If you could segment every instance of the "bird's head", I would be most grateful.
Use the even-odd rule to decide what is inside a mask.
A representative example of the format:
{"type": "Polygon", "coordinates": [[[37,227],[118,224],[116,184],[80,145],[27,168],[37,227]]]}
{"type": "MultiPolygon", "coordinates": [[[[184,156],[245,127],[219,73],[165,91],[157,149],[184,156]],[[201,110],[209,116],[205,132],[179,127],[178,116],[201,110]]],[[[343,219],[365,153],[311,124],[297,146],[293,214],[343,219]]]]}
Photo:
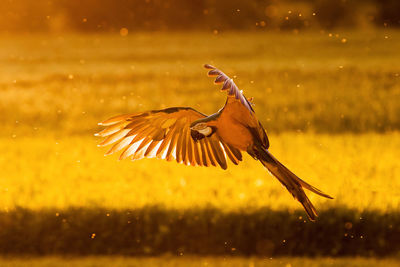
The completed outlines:
{"type": "Polygon", "coordinates": [[[191,135],[194,140],[197,141],[206,137],[208,137],[212,135],[215,132],[216,128],[212,126],[208,126],[206,122],[194,122],[190,127],[191,131],[191,135]]]}

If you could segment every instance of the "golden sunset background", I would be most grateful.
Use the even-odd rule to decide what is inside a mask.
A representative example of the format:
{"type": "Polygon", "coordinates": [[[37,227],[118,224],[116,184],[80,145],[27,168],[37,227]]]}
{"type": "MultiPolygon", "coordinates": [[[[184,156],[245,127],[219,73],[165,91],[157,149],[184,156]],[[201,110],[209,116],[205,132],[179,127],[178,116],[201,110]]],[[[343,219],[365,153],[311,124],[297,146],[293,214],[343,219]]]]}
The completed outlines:
{"type": "Polygon", "coordinates": [[[0,148],[0,266],[78,265],[83,266],[384,266],[399,264],[400,242],[400,30],[400,4],[396,1],[319,0],[289,1],[260,0],[244,1],[122,0],[49,1],[5,0],[0,6],[0,117],[1,125],[0,148]],[[214,113],[225,104],[226,95],[205,75],[204,63],[213,64],[232,77],[247,97],[254,97],[256,115],[266,129],[271,143],[270,151],[301,178],[333,196],[333,201],[308,193],[320,216],[316,223],[309,222],[301,206],[261,165],[248,156],[236,167],[232,163],[226,171],[215,168],[190,167],[161,160],[119,161],[117,156],[104,157],[105,149],[96,146],[101,140],[92,135],[101,129],[96,123],[115,115],[176,106],[189,106],[207,114],[214,113]]]}

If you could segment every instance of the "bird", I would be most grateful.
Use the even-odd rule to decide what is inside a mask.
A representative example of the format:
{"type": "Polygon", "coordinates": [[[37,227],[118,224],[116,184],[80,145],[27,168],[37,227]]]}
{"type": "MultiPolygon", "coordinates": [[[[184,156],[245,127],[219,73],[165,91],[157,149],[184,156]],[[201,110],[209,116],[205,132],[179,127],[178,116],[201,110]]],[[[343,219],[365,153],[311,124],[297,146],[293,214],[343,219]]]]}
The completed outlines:
{"type": "Polygon", "coordinates": [[[215,77],[214,84],[222,84],[221,91],[227,91],[227,98],[224,106],[217,112],[208,116],[190,107],[172,107],[161,109],[116,116],[99,123],[104,129],[94,135],[106,138],[98,146],[102,147],[114,144],[105,155],[109,155],[121,151],[120,159],[128,158],[134,160],[145,158],[155,158],[178,162],[190,166],[219,166],[223,169],[227,169],[227,163],[228,159],[237,166],[242,159],[242,152],[247,153],[253,158],[261,163],[292,195],[304,208],[310,221],[315,221],[318,215],[315,208],[304,191],[306,189],[323,197],[332,199],[332,197],[299,178],[272,155],[269,150],[270,143],[264,128],[256,116],[251,98],[246,98],[243,93],[237,86],[234,81],[223,72],[210,64],[203,65],[208,71],[208,76],[215,77]]]}

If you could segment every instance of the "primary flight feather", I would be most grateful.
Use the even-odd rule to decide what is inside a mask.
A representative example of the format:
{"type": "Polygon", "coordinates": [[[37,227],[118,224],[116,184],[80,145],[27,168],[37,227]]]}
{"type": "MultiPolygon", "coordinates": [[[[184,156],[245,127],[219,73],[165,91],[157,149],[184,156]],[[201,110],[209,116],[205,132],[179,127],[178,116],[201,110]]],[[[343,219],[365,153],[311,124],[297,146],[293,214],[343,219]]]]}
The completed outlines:
{"type": "Polygon", "coordinates": [[[170,161],[175,160],[180,163],[192,166],[219,166],[223,169],[227,169],[227,159],[237,165],[242,159],[242,151],[246,152],[259,161],[272,173],[303,206],[310,220],[315,220],[317,216],[316,210],[303,190],[306,189],[326,198],[333,198],[299,178],[282,164],[268,151],[269,141],[266,133],[263,127],[256,117],[251,101],[243,95],[231,78],[218,69],[207,64],[203,67],[209,70],[207,75],[215,77],[215,84],[222,84],[222,90],[227,92],[227,99],[224,107],[216,113],[208,116],[189,107],[173,107],[165,109],[115,116],[98,124],[107,127],[96,135],[105,138],[98,146],[113,145],[105,155],[121,151],[120,159],[128,158],[135,160],[145,157],[154,157],[170,161]]]}

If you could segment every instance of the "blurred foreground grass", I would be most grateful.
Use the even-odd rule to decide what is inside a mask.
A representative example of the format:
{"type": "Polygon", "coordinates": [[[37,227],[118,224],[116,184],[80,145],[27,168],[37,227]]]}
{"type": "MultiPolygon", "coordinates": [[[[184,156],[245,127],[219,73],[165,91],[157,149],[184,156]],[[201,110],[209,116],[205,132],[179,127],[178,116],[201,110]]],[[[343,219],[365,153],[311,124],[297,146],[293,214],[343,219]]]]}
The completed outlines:
{"type": "MultiPolygon", "coordinates": [[[[0,180],[0,200],[3,210],[9,210],[17,206],[34,209],[48,208],[89,207],[99,206],[113,209],[138,208],[150,205],[158,205],[170,209],[215,207],[227,211],[243,208],[253,208],[268,207],[274,210],[300,208],[300,206],[258,162],[247,156],[238,166],[231,164],[227,171],[216,168],[191,167],[154,159],[146,159],[134,162],[127,161],[118,161],[116,156],[103,157],[105,150],[96,147],[97,138],[81,136],[59,138],[51,137],[42,138],[38,137],[15,138],[11,141],[5,138],[0,138],[0,151],[8,151],[0,156],[0,174],[5,179],[0,180]]],[[[310,194],[311,199],[319,209],[343,206],[354,209],[378,209],[383,212],[400,209],[400,167],[398,163],[400,142],[400,133],[354,135],[350,134],[337,135],[286,133],[271,136],[271,152],[302,178],[335,197],[332,201],[310,194]]]]}
{"type": "Polygon", "coordinates": [[[0,264],[5,267],[27,266],[28,265],[32,267],[39,266],[92,266],[90,267],[99,266],[149,266],[182,267],[180,266],[191,267],[209,266],[224,267],[254,267],[261,266],[282,267],[280,266],[289,267],[305,266],[312,267],[326,266],[337,267],[359,267],[372,266],[376,267],[393,266],[397,266],[400,262],[396,259],[345,258],[267,258],[250,258],[228,257],[193,257],[189,256],[179,257],[173,257],[164,256],[164,257],[150,258],[142,257],[136,258],[114,257],[95,257],[73,258],[46,257],[44,258],[21,258],[23,259],[6,258],[0,259],[0,264]]]}

